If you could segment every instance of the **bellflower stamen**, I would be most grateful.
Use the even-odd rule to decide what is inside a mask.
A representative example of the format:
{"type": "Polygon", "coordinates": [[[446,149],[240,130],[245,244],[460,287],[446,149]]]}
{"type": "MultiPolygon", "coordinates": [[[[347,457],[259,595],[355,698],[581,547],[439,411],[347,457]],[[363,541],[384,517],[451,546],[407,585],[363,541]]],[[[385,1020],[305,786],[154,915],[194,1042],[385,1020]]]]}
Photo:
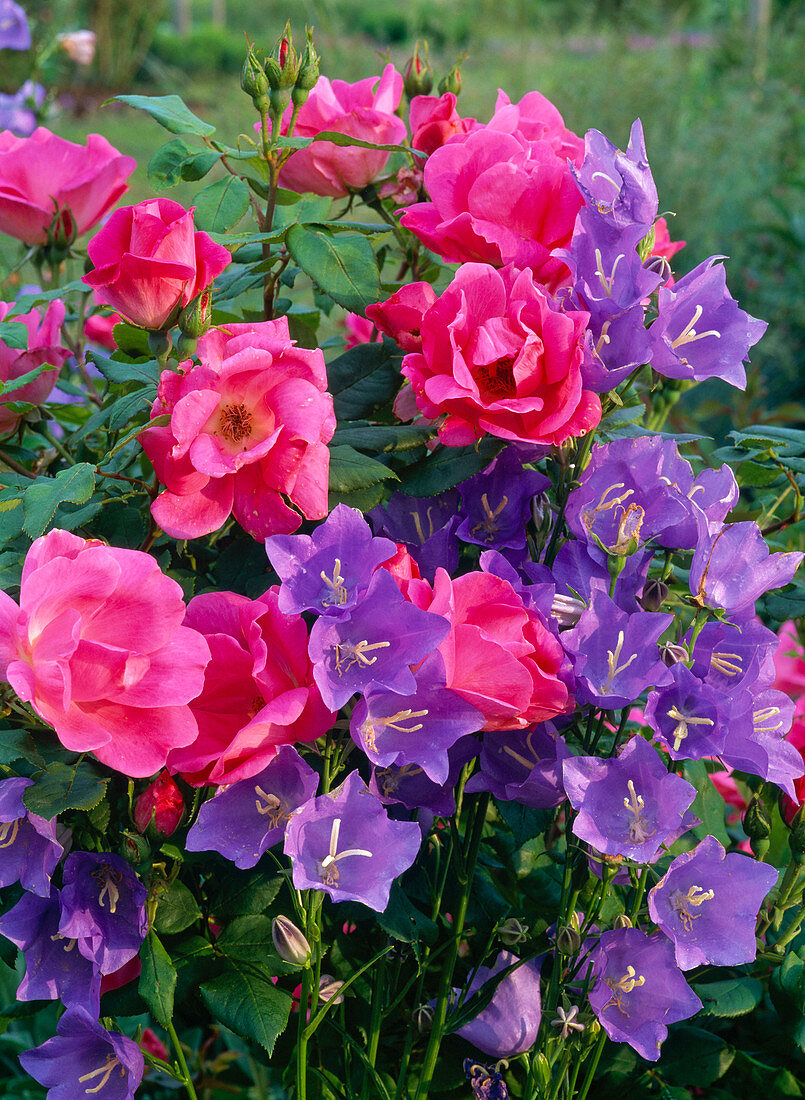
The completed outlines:
{"type": "Polygon", "coordinates": [[[328,577],[324,570],[319,573],[322,580],[332,591],[322,602],[327,605],[343,605],[348,601],[349,595],[348,591],[344,584],[344,579],[341,573],[341,562],[339,558],[335,558],[332,578],[328,577]]]}
{"type": "Polygon", "coordinates": [[[767,725],[761,723],[768,723],[771,718],[781,713],[780,707],[772,706],[753,712],[753,725],[756,732],[761,733],[771,733],[783,726],[783,721],[767,725]]]}
{"type": "Polygon", "coordinates": [[[608,320],[602,325],[601,332],[595,346],[594,351],[594,355],[600,355],[603,346],[610,343],[611,339],[607,334],[612,322],[608,320]]]}
{"type": "Polygon", "coordinates": [[[254,790],[258,797],[255,801],[256,810],[259,814],[264,816],[268,815],[271,825],[277,827],[282,819],[287,815],[282,815],[282,802],[277,796],[266,792],[259,786],[255,786],[254,790]]]}
{"type": "Polygon", "coordinates": [[[624,630],[619,631],[618,638],[615,650],[607,650],[607,661],[608,675],[606,680],[601,687],[601,693],[604,694],[608,691],[617,675],[626,670],[637,657],[636,653],[630,656],[626,662],[619,667],[617,663],[621,653],[624,643],[624,630]]]}
{"type": "Polygon", "coordinates": [[[678,752],[683,741],[688,735],[688,726],[706,725],[713,726],[715,722],[708,718],[684,715],[674,704],[667,712],[667,716],[678,722],[671,735],[674,739],[674,751],[678,752]]]}
{"type": "Polygon", "coordinates": [[[629,838],[637,844],[642,844],[654,834],[657,830],[650,830],[644,815],[645,803],[643,797],[636,792],[633,780],[630,779],[627,784],[629,795],[623,799],[624,807],[633,815],[633,819],[629,824],[629,838]]]}
{"type": "Polygon", "coordinates": [[[681,345],[689,343],[706,337],[713,336],[717,338],[721,338],[721,333],[716,330],[711,330],[701,333],[696,333],[694,326],[701,317],[703,310],[701,306],[697,305],[693,316],[680,334],[671,343],[671,347],[674,349],[681,345]]]}
{"type": "Polygon", "coordinates": [[[99,894],[98,901],[99,907],[104,908],[104,898],[108,899],[110,913],[115,914],[120,895],[117,885],[122,881],[122,875],[107,864],[92,871],[91,874],[101,888],[99,894]]]}
{"type": "Polygon", "coordinates": [[[337,885],[339,878],[339,871],[335,865],[338,860],[352,856],[361,856],[371,858],[373,853],[364,849],[347,849],[342,852],[338,853],[337,848],[341,824],[341,818],[336,818],[332,821],[329,852],[320,863],[320,872],[327,872],[322,877],[322,881],[329,885],[337,885]]]}
{"type": "Polygon", "coordinates": [[[375,726],[379,725],[388,727],[404,733],[413,733],[422,729],[424,724],[420,723],[408,727],[398,724],[404,721],[427,716],[429,712],[428,708],[414,712],[409,708],[386,717],[375,717],[369,718],[361,725],[361,731],[371,752],[377,752],[375,726]]]}
{"type": "Polygon", "coordinates": [[[86,1088],[84,1093],[88,1095],[100,1092],[108,1082],[111,1075],[116,1066],[120,1066],[122,1076],[125,1072],[119,1060],[114,1055],[109,1054],[104,1065],[95,1070],[83,1075],[78,1078],[79,1083],[83,1083],[94,1079],[100,1075],[103,1075],[99,1084],[91,1088],[86,1088]]]}
{"type": "Polygon", "coordinates": [[[20,819],[16,819],[12,821],[0,824],[0,849],[10,847],[16,839],[19,831],[19,827],[20,819]]]}
{"type": "Polygon", "coordinates": [[[742,673],[741,660],[741,655],[733,653],[725,653],[713,652],[710,662],[711,666],[725,675],[732,676],[742,673]]]}
{"type": "Polygon", "coordinates": [[[669,899],[671,907],[679,916],[680,921],[687,932],[691,931],[693,920],[702,914],[689,912],[691,907],[698,908],[705,902],[712,900],[715,896],[713,890],[704,891],[699,885],[691,885],[686,894],[682,894],[681,890],[677,890],[669,899]]]}
{"type": "Polygon", "coordinates": [[[601,496],[597,505],[593,508],[585,510],[582,514],[582,520],[589,533],[595,521],[595,518],[598,513],[617,508],[620,505],[632,495],[635,490],[629,489],[624,493],[610,500],[607,500],[609,493],[617,489],[623,489],[626,483],[616,483],[607,487],[601,496]]]}
{"type": "Polygon", "coordinates": [[[612,996],[607,1005],[614,1005],[627,1016],[628,1013],[622,1002],[623,996],[632,992],[635,988],[642,987],[645,983],[645,976],[637,975],[635,969],[632,965],[628,965],[623,976],[618,979],[606,978],[605,981],[612,991],[612,996]]]}
{"type": "Polygon", "coordinates": [[[519,763],[529,771],[533,769],[535,765],[535,761],[529,760],[509,746],[504,746],[503,751],[519,763]]]}
{"type": "Polygon", "coordinates": [[[370,644],[366,639],[354,644],[346,642],[334,645],[336,657],[335,668],[336,674],[341,675],[355,664],[360,664],[364,666],[371,666],[376,662],[377,657],[366,658],[365,654],[369,651],[390,646],[390,641],[382,641],[370,644]]]}
{"type": "Polygon", "coordinates": [[[486,533],[487,537],[486,541],[492,541],[497,531],[499,526],[495,521],[500,514],[508,504],[508,497],[503,495],[500,503],[497,508],[493,510],[489,504],[487,493],[483,493],[481,497],[481,502],[485,516],[485,518],[471,528],[471,533],[475,534],[478,530],[482,530],[486,533]]]}
{"type": "Polygon", "coordinates": [[[76,939],[67,937],[58,932],[50,936],[51,942],[56,942],[59,940],[64,940],[64,950],[67,954],[75,948],[77,941],[76,939]]]}
{"type": "Polygon", "coordinates": [[[624,254],[619,254],[616,258],[613,264],[610,275],[606,276],[603,271],[601,249],[595,248],[596,268],[596,272],[607,297],[611,297],[615,277],[615,273],[619,262],[626,257],[624,254]]]}

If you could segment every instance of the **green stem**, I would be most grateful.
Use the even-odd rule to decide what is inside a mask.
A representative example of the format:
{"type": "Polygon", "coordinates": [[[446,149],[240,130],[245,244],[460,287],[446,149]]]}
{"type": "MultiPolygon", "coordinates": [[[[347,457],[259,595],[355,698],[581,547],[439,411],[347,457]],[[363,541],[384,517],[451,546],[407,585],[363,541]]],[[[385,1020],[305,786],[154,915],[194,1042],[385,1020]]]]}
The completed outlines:
{"type": "Polygon", "coordinates": [[[307,1050],[308,1036],[305,1022],[311,987],[311,974],[309,970],[304,970],[302,977],[300,1000],[298,1011],[298,1031],[296,1052],[297,1058],[297,1070],[296,1079],[298,1100],[306,1100],[307,1094],[307,1050]]]}
{"type": "Polygon", "coordinates": [[[634,900],[629,913],[630,920],[634,921],[640,909],[645,891],[649,872],[649,867],[645,866],[641,872],[634,900]]]}
{"type": "MultiPolygon", "coordinates": [[[[386,968],[384,959],[381,959],[374,976],[372,992],[369,1038],[366,1054],[368,1066],[375,1067],[380,1035],[382,1015],[383,990],[385,983],[386,968]]],[[[369,1100],[370,1075],[367,1071],[364,1077],[361,1093],[361,1100],[369,1100]]]]}
{"type": "Polygon", "coordinates": [[[606,1040],[606,1032],[602,1029],[595,1047],[592,1060],[588,1068],[582,1087],[577,1100],[585,1100],[592,1084],[593,1080],[606,1040]]]}
{"type": "Polygon", "coordinates": [[[198,1098],[187,1064],[181,1044],[173,1023],[172,1019],[168,1019],[167,1030],[170,1037],[182,1072],[184,1076],[184,1082],[185,1089],[190,1100],[198,1100],[198,1098]]]}
{"type": "Polygon", "coordinates": [[[58,452],[70,465],[74,465],[75,463],[73,458],[60,441],[44,425],[40,425],[37,430],[58,452]]]}

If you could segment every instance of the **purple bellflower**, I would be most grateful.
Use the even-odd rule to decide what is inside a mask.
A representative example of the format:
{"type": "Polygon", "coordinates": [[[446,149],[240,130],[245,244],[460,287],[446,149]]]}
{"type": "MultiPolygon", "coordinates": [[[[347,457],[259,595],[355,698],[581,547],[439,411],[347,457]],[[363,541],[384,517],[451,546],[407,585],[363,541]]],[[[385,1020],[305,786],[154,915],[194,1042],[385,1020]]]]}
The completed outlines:
{"type": "Polygon", "coordinates": [[[721,754],[727,734],[727,716],[720,692],[704,683],[681,662],[670,669],[674,681],[660,690],[649,693],[645,713],[646,721],[673,760],[694,759],[721,754]]]}
{"type": "Polygon", "coordinates": [[[95,964],[76,949],[76,940],[65,937],[58,931],[61,914],[59,893],[54,887],[48,900],[26,892],[17,904],[0,918],[0,933],[24,952],[26,971],[17,991],[18,1001],[59,999],[66,1005],[80,1005],[97,1019],[99,1008],[101,975],[95,964]]]}
{"type": "Polygon", "coordinates": [[[74,1100],[90,1095],[101,1100],[132,1100],[143,1076],[144,1060],[139,1047],[134,1041],[120,1034],[107,1031],[82,1006],[69,1007],[57,1024],[57,1034],[40,1046],[20,1054],[20,1063],[28,1074],[47,1089],[47,1100],[74,1100]]]}
{"type": "Polygon", "coordinates": [[[715,621],[707,622],[699,633],[692,650],[692,672],[711,686],[734,697],[742,689],[750,687],[761,689],[771,686],[775,679],[774,655],[779,645],[779,637],[757,620],[749,619],[739,624],[715,621]]]}
{"type": "Polygon", "coordinates": [[[266,552],[282,583],[278,598],[279,608],[285,615],[310,610],[322,615],[342,616],[354,608],[366,592],[377,567],[395,555],[398,547],[389,539],[373,537],[369,526],[360,512],[340,502],[311,535],[272,535],[266,541],[266,552]]]}
{"type": "Polygon", "coordinates": [[[367,516],[376,532],[405,545],[420,569],[422,575],[432,583],[437,568],[443,567],[451,576],[458,566],[459,550],[456,532],[460,519],[458,513],[460,498],[458,491],[454,489],[432,497],[418,498],[396,491],[385,505],[376,507],[367,516]]]}
{"type": "Polygon", "coordinates": [[[58,931],[67,938],[77,940],[77,947],[81,954],[97,964],[102,975],[112,973],[137,955],[147,932],[145,904],[147,891],[126,861],[112,853],[73,852],[65,861],[61,899],[62,913],[58,931]]]}
{"type": "Polygon", "coordinates": [[[449,771],[448,749],[464,736],[479,731],[484,725],[484,717],[478,709],[445,686],[444,663],[437,651],[427,657],[415,671],[416,690],[405,697],[381,689],[371,690],[353,708],[349,726],[354,741],[362,747],[371,762],[382,767],[389,765],[419,765],[434,783],[445,784],[449,771]]]}
{"type": "Polygon", "coordinates": [[[562,781],[562,765],[571,756],[564,741],[556,732],[553,724],[543,724],[530,731],[520,731],[485,734],[479,757],[479,769],[469,780],[464,788],[467,793],[490,791],[499,801],[512,801],[535,808],[551,808],[559,805],[565,797],[562,781]]]}
{"type": "Polygon", "coordinates": [[[0,93],[0,129],[9,130],[16,135],[22,137],[30,136],[38,125],[36,109],[42,105],[46,96],[46,89],[40,84],[26,80],[16,93],[10,94],[0,93]]]}
{"type": "Polygon", "coordinates": [[[718,530],[707,530],[700,523],[700,538],[690,567],[690,590],[698,605],[724,609],[730,616],[753,611],[755,602],[766,591],[783,586],[791,581],[804,556],[801,552],[771,553],[757,524],[753,520],[724,525],[718,530]]]}
{"type": "Polygon", "coordinates": [[[635,927],[602,932],[598,946],[591,952],[595,982],[589,994],[589,1003],[609,1037],[617,1042],[626,1042],[649,1062],[659,1059],[660,1047],[668,1032],[667,1025],[691,1017],[702,1008],[702,1003],[689,986],[674,961],[673,945],[660,935],[649,937],[635,927]]]}
{"type": "Polygon", "coordinates": [[[515,448],[509,447],[503,450],[485,470],[460,484],[459,489],[465,515],[457,531],[458,538],[465,542],[498,549],[523,549],[526,545],[526,524],[530,517],[531,500],[550,485],[549,479],[542,474],[524,468],[515,448]]]}
{"type": "Polygon", "coordinates": [[[0,852],[0,888],[18,881],[24,889],[45,898],[50,897],[50,878],[63,852],[63,848],[56,838],[56,820],[47,821],[28,811],[23,801],[23,792],[33,781],[26,778],[14,777],[0,781],[0,852]]]}
{"type": "Polygon", "coordinates": [[[743,691],[730,698],[731,710],[728,721],[729,733],[720,755],[723,762],[731,767],[757,775],[777,785],[791,797],[795,798],[794,780],[805,774],[805,765],[799,752],[784,736],[792,726],[794,703],[787,695],[772,688],[759,692],[743,691]]]}
{"type": "Polygon", "coordinates": [[[685,812],[696,797],[696,790],[689,782],[669,772],[655,750],[637,735],[623,747],[618,756],[607,760],[596,757],[575,757],[564,761],[563,770],[565,791],[577,813],[573,823],[573,833],[601,853],[616,856],[622,855],[641,863],[650,863],[658,858],[661,846],[669,844],[693,822],[685,812]]]}
{"type": "Polygon", "coordinates": [[[755,959],[757,947],[755,932],[756,920],[763,901],[778,879],[775,867],[739,853],[727,853],[715,837],[707,836],[697,847],[676,857],[661,880],[650,892],[648,901],[651,918],[674,944],[676,963],[683,971],[707,964],[727,966],[749,963],[755,959]]]}
{"type": "MultiPolygon", "coordinates": [[[[612,580],[607,563],[607,556],[593,543],[570,540],[560,548],[552,567],[557,594],[581,599],[585,605],[589,602],[592,591],[596,589],[608,595],[612,580]]],[[[612,597],[617,606],[624,611],[632,613],[638,611],[637,597],[642,593],[652,556],[651,550],[643,550],[630,555],[626,558],[624,568],[617,577],[612,597]]]]}
{"type": "Polygon", "coordinates": [[[660,289],[657,320],[648,329],[652,344],[651,366],[660,374],[672,378],[704,380],[715,376],[742,390],[746,388],[746,374],[743,362],[748,360],[748,351],[763,335],[767,327],[766,322],[754,318],[742,310],[727,291],[724,266],[715,262],[724,257],[714,256],[706,260],[674,284],[660,289]]]}
{"type": "Polygon", "coordinates": [[[658,197],[646,153],[642,122],[638,119],[632,124],[629,144],[625,153],[620,150],[599,131],[591,128],[585,135],[585,156],[580,170],[572,169],[578,186],[587,203],[607,225],[619,229],[625,229],[637,226],[643,229],[643,236],[651,227],[658,212],[658,197]]]}
{"type": "Polygon", "coordinates": [[[421,841],[420,828],[415,822],[392,821],[381,804],[356,772],[352,772],[337,789],[306,802],[291,819],[285,835],[284,851],[291,858],[293,883],[297,889],[313,889],[326,892],[334,901],[352,900],[360,902],[381,913],[387,907],[392,881],[414,863],[421,841]]]}
{"type": "Polygon", "coordinates": [[[637,611],[631,614],[621,610],[603,591],[593,590],[588,608],[582,612],[577,625],[562,635],[562,643],[571,660],[576,678],[576,699],[610,709],[622,708],[635,701],[645,689],[671,683],[671,672],[662,662],[657,642],[673,620],[672,614],[637,611]]]}
{"type": "Polygon", "coordinates": [[[446,780],[442,784],[432,781],[420,765],[409,764],[399,767],[394,765],[373,768],[369,784],[370,789],[383,805],[401,805],[408,809],[428,810],[436,816],[449,817],[455,810],[455,789],[462,767],[478,753],[478,742],[473,736],[467,736],[454,744],[448,751],[449,772],[446,780]]]}
{"type": "Polygon", "coordinates": [[[186,847],[189,851],[217,851],[243,870],[255,866],[265,851],[281,841],[291,815],[302,805],[315,796],[319,781],[317,773],[302,760],[295,748],[285,744],[264,770],[254,777],[236,782],[202,805],[197,820],[188,833],[186,847]]]}
{"type": "Polygon", "coordinates": [[[381,568],[374,575],[365,596],[351,614],[342,618],[321,616],[312,627],[309,644],[309,655],[314,664],[313,675],[325,703],[331,710],[339,710],[355,692],[365,693],[374,686],[404,695],[416,691],[416,682],[410,667],[434,651],[449,632],[449,624],[443,616],[422,610],[405,600],[391,575],[381,568]]]}
{"type": "MultiPolygon", "coordinates": [[[[536,960],[518,966],[504,977],[495,988],[490,1002],[476,1017],[455,1032],[489,1056],[497,1059],[515,1056],[531,1048],[536,1040],[541,1020],[540,965],[536,960]]],[[[500,951],[492,968],[479,966],[465,994],[465,1002],[489,980],[520,961],[512,952],[500,951]]]]}
{"type": "Polygon", "coordinates": [[[23,8],[12,0],[0,0],[0,49],[7,49],[23,51],[31,48],[32,42],[27,16],[23,8]]]}

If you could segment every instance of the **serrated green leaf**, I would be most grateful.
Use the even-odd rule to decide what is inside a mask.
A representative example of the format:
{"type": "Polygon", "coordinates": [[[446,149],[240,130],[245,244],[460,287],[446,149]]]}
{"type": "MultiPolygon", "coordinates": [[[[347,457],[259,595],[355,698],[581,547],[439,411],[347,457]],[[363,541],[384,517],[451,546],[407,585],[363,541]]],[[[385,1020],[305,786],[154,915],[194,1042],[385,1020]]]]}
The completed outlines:
{"type": "Polygon", "coordinates": [[[735,1050],[726,1043],[724,1039],[703,1029],[692,1027],[680,1027],[672,1030],[662,1047],[662,1060],[663,1074],[672,1085],[693,1085],[699,1088],[705,1088],[723,1076],[729,1068],[735,1056],[735,1050]]]}
{"type": "Polygon", "coordinates": [[[111,806],[105,796],[97,805],[87,812],[90,821],[93,827],[101,832],[105,832],[109,825],[111,818],[111,806]]]}
{"type": "Polygon", "coordinates": [[[527,842],[541,835],[553,819],[556,811],[543,809],[534,809],[514,802],[495,801],[498,812],[508,827],[512,831],[515,847],[520,848],[527,842]]]}
{"type": "Polygon", "coordinates": [[[376,921],[380,928],[393,938],[402,942],[414,944],[421,940],[429,945],[436,941],[438,933],[437,926],[411,902],[399,882],[395,881],[391,887],[388,904],[384,912],[376,915],[376,921]]]}
{"type": "Polygon", "coordinates": [[[347,423],[338,427],[333,437],[331,445],[336,446],[343,444],[358,450],[373,454],[380,453],[403,452],[423,447],[435,437],[435,428],[413,425],[379,425],[347,423]]]}
{"type": "Polygon", "coordinates": [[[398,480],[398,475],[388,467],[349,446],[337,446],[330,449],[329,483],[331,490],[337,493],[347,493],[365,489],[385,480],[398,480]]]}
{"type": "Polygon", "coordinates": [[[80,463],[60,472],[51,478],[41,477],[36,479],[25,492],[23,500],[24,516],[24,529],[29,536],[34,539],[42,535],[51,523],[60,505],[64,502],[83,504],[89,500],[95,488],[95,467],[87,463],[80,463]]]}
{"type": "Polygon", "coordinates": [[[0,340],[8,348],[14,350],[23,351],[27,349],[29,336],[27,327],[24,323],[10,320],[0,321],[0,340]]]}
{"type": "Polygon", "coordinates": [[[272,903],[283,883],[283,877],[279,875],[271,876],[264,872],[256,869],[250,872],[241,871],[231,867],[216,868],[216,872],[210,883],[210,908],[219,919],[230,919],[238,916],[261,913],[272,903]]]}
{"type": "Polygon", "coordinates": [[[196,151],[191,149],[180,139],[174,139],[158,149],[149,162],[147,171],[149,180],[157,187],[170,188],[182,181],[195,181],[204,177],[221,158],[221,154],[213,150],[196,151]]]}
{"type": "Polygon", "coordinates": [[[233,962],[233,970],[201,985],[200,992],[208,1008],[221,1023],[243,1038],[257,1042],[271,1056],[277,1037],[286,1029],[292,1004],[290,995],[275,987],[268,977],[263,977],[247,966],[233,962]]]}
{"type": "Polygon", "coordinates": [[[390,341],[385,341],[381,344],[373,342],[356,346],[327,364],[328,389],[333,396],[335,413],[338,421],[353,421],[372,414],[375,410],[390,402],[402,384],[402,377],[399,370],[400,360],[399,349],[390,341]]]}
{"type": "Polygon", "coordinates": [[[698,1015],[722,1018],[731,1018],[744,1015],[754,1010],[763,998],[763,987],[761,982],[754,978],[743,976],[735,978],[712,982],[694,983],[692,988],[702,1001],[703,1008],[698,1015]]]}
{"type": "Polygon", "coordinates": [[[725,820],[726,807],[723,799],[710,779],[704,761],[686,761],[684,765],[685,778],[695,787],[697,794],[691,810],[702,822],[691,831],[696,838],[703,839],[708,835],[714,836],[727,849],[732,843],[727,832],[725,820]]]}
{"type": "Polygon", "coordinates": [[[250,201],[248,187],[239,177],[228,176],[204,188],[196,197],[194,221],[197,228],[215,233],[225,233],[239,222],[248,209],[250,201]]]}
{"type": "Polygon", "coordinates": [[[354,491],[341,493],[330,490],[328,498],[330,511],[340,503],[364,513],[370,511],[382,502],[385,494],[383,482],[367,488],[354,491]]]}
{"type": "Polygon", "coordinates": [[[145,384],[158,383],[161,373],[160,365],[155,359],[144,363],[133,363],[112,359],[93,349],[89,355],[90,360],[107,381],[117,384],[122,384],[134,381],[141,382],[145,384]]]}
{"type": "Polygon", "coordinates": [[[778,465],[769,466],[753,461],[742,461],[735,471],[735,474],[739,484],[760,487],[770,485],[783,475],[778,465]]]}
{"type": "Polygon", "coordinates": [[[338,146],[345,147],[353,146],[389,152],[400,152],[414,156],[421,164],[427,155],[406,145],[390,144],[377,144],[356,138],[348,134],[335,131],[320,131],[311,139],[307,139],[309,143],[325,141],[338,146]]]}
{"type": "Polygon", "coordinates": [[[371,245],[364,236],[334,236],[328,230],[293,224],[286,234],[285,243],[294,260],[312,280],[319,290],[350,311],[362,313],[368,305],[375,303],[383,296],[377,264],[371,245]]]}
{"type": "Polygon", "coordinates": [[[120,95],[112,98],[147,113],[169,132],[178,134],[189,133],[204,137],[214,133],[216,128],[200,119],[190,110],[177,94],[154,97],[139,95],[120,95]]]}
{"type": "Polygon", "coordinates": [[[227,958],[245,963],[259,961],[262,971],[268,976],[276,976],[296,973],[302,968],[286,962],[278,955],[274,946],[272,934],[272,921],[268,916],[253,914],[236,918],[223,931],[216,941],[216,949],[223,953],[227,958]]]}
{"type": "Polygon", "coordinates": [[[169,886],[167,890],[159,895],[154,923],[157,931],[162,934],[174,934],[185,930],[199,918],[201,914],[197,903],[190,890],[181,882],[176,880],[169,886]]]}
{"type": "MultiPolygon", "coordinates": [[[[157,389],[156,384],[149,384],[131,393],[123,395],[102,411],[108,412],[108,420],[110,429],[116,431],[128,427],[134,419],[144,411],[150,409],[156,399],[157,389]]],[[[140,427],[131,432],[129,438],[139,433],[140,427]]],[[[110,457],[120,449],[120,444],[107,456],[110,457]]]]}
{"type": "Polygon", "coordinates": [[[0,764],[10,764],[19,759],[26,759],[40,767],[44,767],[44,761],[31,734],[27,730],[11,728],[0,728],[0,764]]]}
{"type": "Polygon", "coordinates": [[[502,440],[487,436],[474,446],[462,447],[441,447],[401,473],[399,489],[409,495],[419,497],[433,496],[450,488],[487,468],[504,444],[502,440]]]}
{"type": "Polygon", "coordinates": [[[39,772],[33,777],[34,783],[23,792],[23,800],[28,810],[47,820],[51,820],[68,809],[92,810],[104,797],[109,780],[100,774],[89,761],[80,761],[72,766],[58,761],[50,764],[47,770],[39,772]]]}
{"type": "Polygon", "coordinates": [[[152,929],[148,935],[140,951],[141,969],[138,987],[140,995],[147,1005],[153,1016],[160,1025],[167,1028],[172,1022],[177,973],[168,953],[152,929]]]}

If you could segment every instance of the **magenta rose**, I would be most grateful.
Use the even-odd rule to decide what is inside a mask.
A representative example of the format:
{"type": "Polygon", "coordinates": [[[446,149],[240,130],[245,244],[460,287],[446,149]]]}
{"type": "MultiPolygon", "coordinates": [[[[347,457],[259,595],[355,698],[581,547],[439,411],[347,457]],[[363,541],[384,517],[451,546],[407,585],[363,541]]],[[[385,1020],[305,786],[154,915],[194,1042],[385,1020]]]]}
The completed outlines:
{"type": "Polygon", "coordinates": [[[557,155],[549,140],[528,141],[520,132],[506,133],[484,126],[463,137],[454,137],[431,155],[424,165],[424,184],[431,201],[409,206],[400,221],[434,252],[448,262],[482,261],[498,267],[513,264],[520,268],[530,268],[537,279],[552,291],[570,279],[568,267],[550,252],[570,245],[576,217],[584,202],[565,159],[557,155]]]}
{"type": "Polygon", "coordinates": [[[438,431],[441,442],[449,446],[469,445],[487,433],[507,440],[556,445],[570,437],[584,434],[598,423],[601,413],[600,399],[582,386],[582,366],[588,313],[561,309],[528,270],[519,272],[511,267],[498,271],[484,264],[465,264],[435,303],[423,314],[421,326],[422,351],[406,354],[401,371],[411,382],[419,410],[427,418],[446,416],[438,431]]]}
{"type": "Polygon", "coordinates": [[[381,332],[391,336],[405,352],[422,351],[421,331],[423,316],[438,298],[431,285],[425,282],[406,284],[386,301],[369,306],[366,310],[366,316],[381,332]]]}
{"type": "Polygon", "coordinates": [[[191,745],[175,750],[169,761],[170,770],[180,773],[191,785],[227,784],[256,775],[266,767],[282,745],[315,740],[327,731],[336,717],[325,707],[314,681],[308,650],[308,629],[301,615],[285,615],[278,610],[278,585],[254,601],[231,592],[208,593],[193,598],[188,605],[185,625],[204,634],[212,655],[201,694],[194,700],[193,709],[199,728],[198,738],[191,745]]]}
{"type": "Polygon", "coordinates": [[[184,362],[179,373],[164,371],[152,415],[170,415],[169,425],[147,428],[139,438],[165,490],[154,502],[151,513],[164,531],[175,538],[193,538],[217,530],[231,514],[256,539],[263,540],[270,534],[294,532],[305,518],[320,519],[327,515],[329,456],[327,445],[336,427],[322,351],[297,348],[289,336],[287,317],[272,321],[250,324],[233,324],[207,333],[198,343],[199,366],[184,362]]]}
{"type": "Polygon", "coordinates": [[[157,198],[115,211],[105,226],[89,243],[88,254],[96,269],[83,276],[83,281],[97,291],[104,302],[118,311],[133,324],[156,332],[170,326],[182,308],[206,289],[231,261],[229,250],[215,243],[205,232],[194,230],[193,212],[167,198],[157,198]]]}
{"type": "MultiPolygon", "coordinates": [[[[7,383],[16,379],[43,364],[50,364],[59,369],[43,371],[36,379],[9,393],[5,401],[23,401],[38,405],[45,401],[53,389],[61,367],[71,354],[69,350],[61,346],[61,328],[65,315],[64,303],[57,299],[49,304],[43,317],[36,308],[13,319],[24,324],[28,332],[28,348],[24,351],[11,348],[0,339],[0,382],[7,383]]],[[[21,417],[9,409],[0,397],[0,435],[15,429],[21,417]]],[[[0,302],[0,322],[4,319],[12,307],[11,303],[0,302]]]]}
{"type": "Polygon", "coordinates": [[[28,137],[17,137],[9,131],[0,132],[0,231],[29,245],[45,245],[49,236],[63,242],[72,241],[96,224],[127,190],[126,181],[136,167],[136,160],[121,154],[102,136],[90,133],[85,147],[58,137],[42,126],[28,137]]]}
{"type": "MultiPolygon", "coordinates": [[[[294,131],[294,137],[311,137],[325,131],[342,133],[361,140],[378,144],[401,144],[407,136],[405,123],[395,115],[403,91],[403,77],[388,63],[380,77],[372,77],[353,83],[320,77],[299,113],[294,131]]],[[[377,178],[385,167],[390,153],[356,146],[339,146],[323,140],[293,154],[281,170],[279,181],[282,186],[298,192],[308,192],[322,196],[343,197],[351,190],[360,190],[377,178]]],[[[290,107],[283,121],[282,132],[286,133],[291,114],[290,107]]]]}
{"type": "Polygon", "coordinates": [[[440,96],[416,96],[411,100],[409,112],[409,123],[411,131],[411,145],[429,156],[455,135],[468,133],[479,125],[474,118],[462,118],[456,110],[457,98],[453,93],[447,92],[440,96]]]}
{"type": "Polygon", "coordinates": [[[193,742],[199,730],[187,703],[201,692],[210,651],[202,635],[184,625],[185,609],[180,584],[163,574],[153,557],[139,551],[109,547],[95,540],[87,541],[63,530],[54,530],[34,542],[27,555],[22,574],[19,604],[0,591],[0,677],[54,729],[61,743],[72,752],[93,752],[100,761],[130,777],[148,777],[164,766],[169,750],[193,742]]]}
{"type": "Polygon", "coordinates": [[[566,128],[562,116],[553,103],[537,91],[528,92],[517,104],[512,104],[507,94],[499,89],[494,114],[487,125],[489,129],[510,133],[518,133],[530,142],[537,141],[546,141],[561,160],[571,160],[577,168],[581,166],[585,151],[584,140],[566,128]]]}

